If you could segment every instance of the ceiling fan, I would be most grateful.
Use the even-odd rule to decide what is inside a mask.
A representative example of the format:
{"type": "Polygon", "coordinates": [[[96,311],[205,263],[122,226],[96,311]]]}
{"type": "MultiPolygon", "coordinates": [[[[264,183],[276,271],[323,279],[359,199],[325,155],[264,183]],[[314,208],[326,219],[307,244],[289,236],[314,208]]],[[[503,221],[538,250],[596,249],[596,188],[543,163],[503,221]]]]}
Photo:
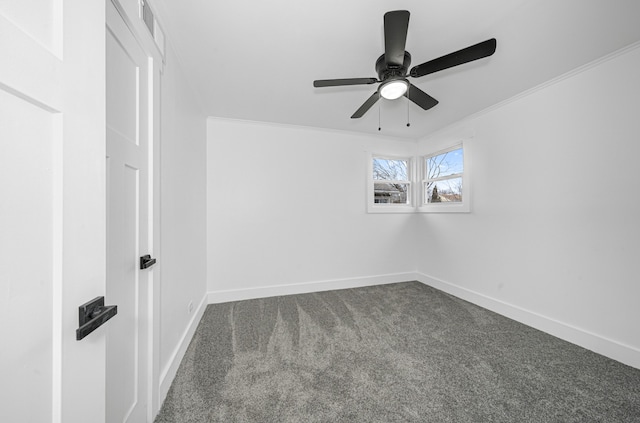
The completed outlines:
{"type": "Polygon", "coordinates": [[[438,101],[408,81],[407,77],[417,78],[492,55],[496,49],[496,39],[493,38],[421,64],[415,66],[406,74],[411,62],[411,56],[405,48],[410,12],[405,10],[385,12],[384,19],[384,30],[385,52],[376,61],[375,68],[379,79],[373,78],[356,78],[321,80],[314,80],[313,87],[324,87],[371,84],[380,83],[377,91],[373,93],[350,118],[361,118],[381,97],[391,100],[404,96],[425,110],[429,109],[437,105],[438,101]]]}

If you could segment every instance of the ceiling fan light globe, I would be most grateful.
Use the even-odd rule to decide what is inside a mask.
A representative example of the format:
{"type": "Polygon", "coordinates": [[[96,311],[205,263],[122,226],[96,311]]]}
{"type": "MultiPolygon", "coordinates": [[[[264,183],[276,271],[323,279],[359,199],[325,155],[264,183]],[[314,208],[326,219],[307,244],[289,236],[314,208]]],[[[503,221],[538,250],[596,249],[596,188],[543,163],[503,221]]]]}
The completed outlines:
{"type": "Polygon", "coordinates": [[[384,98],[390,100],[394,100],[401,97],[407,92],[408,85],[406,81],[402,80],[394,80],[386,83],[381,86],[380,91],[380,95],[384,98]]]}

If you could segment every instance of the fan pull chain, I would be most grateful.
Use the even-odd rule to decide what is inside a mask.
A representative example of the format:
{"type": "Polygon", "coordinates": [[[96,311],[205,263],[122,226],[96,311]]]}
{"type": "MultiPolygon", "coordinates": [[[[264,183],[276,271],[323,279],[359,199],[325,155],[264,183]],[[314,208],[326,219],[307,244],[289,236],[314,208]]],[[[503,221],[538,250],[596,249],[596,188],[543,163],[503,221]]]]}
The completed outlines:
{"type": "Polygon", "coordinates": [[[409,92],[411,86],[409,85],[407,88],[407,122],[406,126],[409,127],[410,127],[410,118],[409,113],[410,109],[409,92]]]}
{"type": "Polygon", "coordinates": [[[381,117],[380,119],[381,114],[380,109],[380,104],[378,108],[379,114],[378,112],[379,124],[378,131],[381,131],[381,117]]]}

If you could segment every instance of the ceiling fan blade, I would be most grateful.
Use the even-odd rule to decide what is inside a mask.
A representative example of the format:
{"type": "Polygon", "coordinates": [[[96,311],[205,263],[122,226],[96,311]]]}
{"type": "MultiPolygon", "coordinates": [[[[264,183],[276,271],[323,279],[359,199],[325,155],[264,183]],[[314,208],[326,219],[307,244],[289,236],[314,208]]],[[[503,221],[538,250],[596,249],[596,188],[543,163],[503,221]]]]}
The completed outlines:
{"type": "Polygon", "coordinates": [[[349,78],[345,79],[318,80],[316,80],[313,83],[314,87],[325,87],[340,86],[357,85],[372,84],[378,82],[377,78],[349,78]]]}
{"type": "Polygon", "coordinates": [[[402,66],[404,62],[405,49],[410,13],[404,9],[399,11],[392,11],[385,13],[384,18],[385,59],[387,66],[402,66]]]}
{"type": "Polygon", "coordinates": [[[490,56],[495,52],[497,43],[495,38],[493,38],[430,61],[414,66],[410,72],[410,76],[415,77],[419,77],[446,69],[486,57],[490,56]]]}
{"type": "Polygon", "coordinates": [[[378,91],[376,91],[369,97],[351,117],[353,119],[362,117],[378,100],[379,99],[379,95],[378,91]]]}
{"type": "Polygon", "coordinates": [[[422,109],[427,110],[433,107],[438,104],[438,101],[423,91],[419,88],[410,83],[408,89],[405,95],[410,100],[422,108],[422,109]]]}

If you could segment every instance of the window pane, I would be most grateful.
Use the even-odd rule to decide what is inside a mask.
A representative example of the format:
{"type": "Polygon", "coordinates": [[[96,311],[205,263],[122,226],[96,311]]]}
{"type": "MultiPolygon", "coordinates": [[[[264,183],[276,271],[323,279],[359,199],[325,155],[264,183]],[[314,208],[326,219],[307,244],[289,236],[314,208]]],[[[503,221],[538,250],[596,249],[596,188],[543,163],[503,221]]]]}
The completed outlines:
{"type": "Polygon", "coordinates": [[[429,182],[425,184],[425,197],[428,203],[462,202],[462,178],[458,177],[444,180],[429,182]]]}
{"type": "Polygon", "coordinates": [[[408,180],[408,160],[396,160],[373,157],[373,180],[408,180]]]}
{"type": "Polygon", "coordinates": [[[374,204],[408,204],[408,199],[409,184],[374,183],[374,204]]]}
{"type": "Polygon", "coordinates": [[[459,148],[442,154],[426,158],[426,166],[427,172],[426,179],[431,179],[440,177],[444,177],[456,174],[463,174],[463,149],[459,148]]]}

